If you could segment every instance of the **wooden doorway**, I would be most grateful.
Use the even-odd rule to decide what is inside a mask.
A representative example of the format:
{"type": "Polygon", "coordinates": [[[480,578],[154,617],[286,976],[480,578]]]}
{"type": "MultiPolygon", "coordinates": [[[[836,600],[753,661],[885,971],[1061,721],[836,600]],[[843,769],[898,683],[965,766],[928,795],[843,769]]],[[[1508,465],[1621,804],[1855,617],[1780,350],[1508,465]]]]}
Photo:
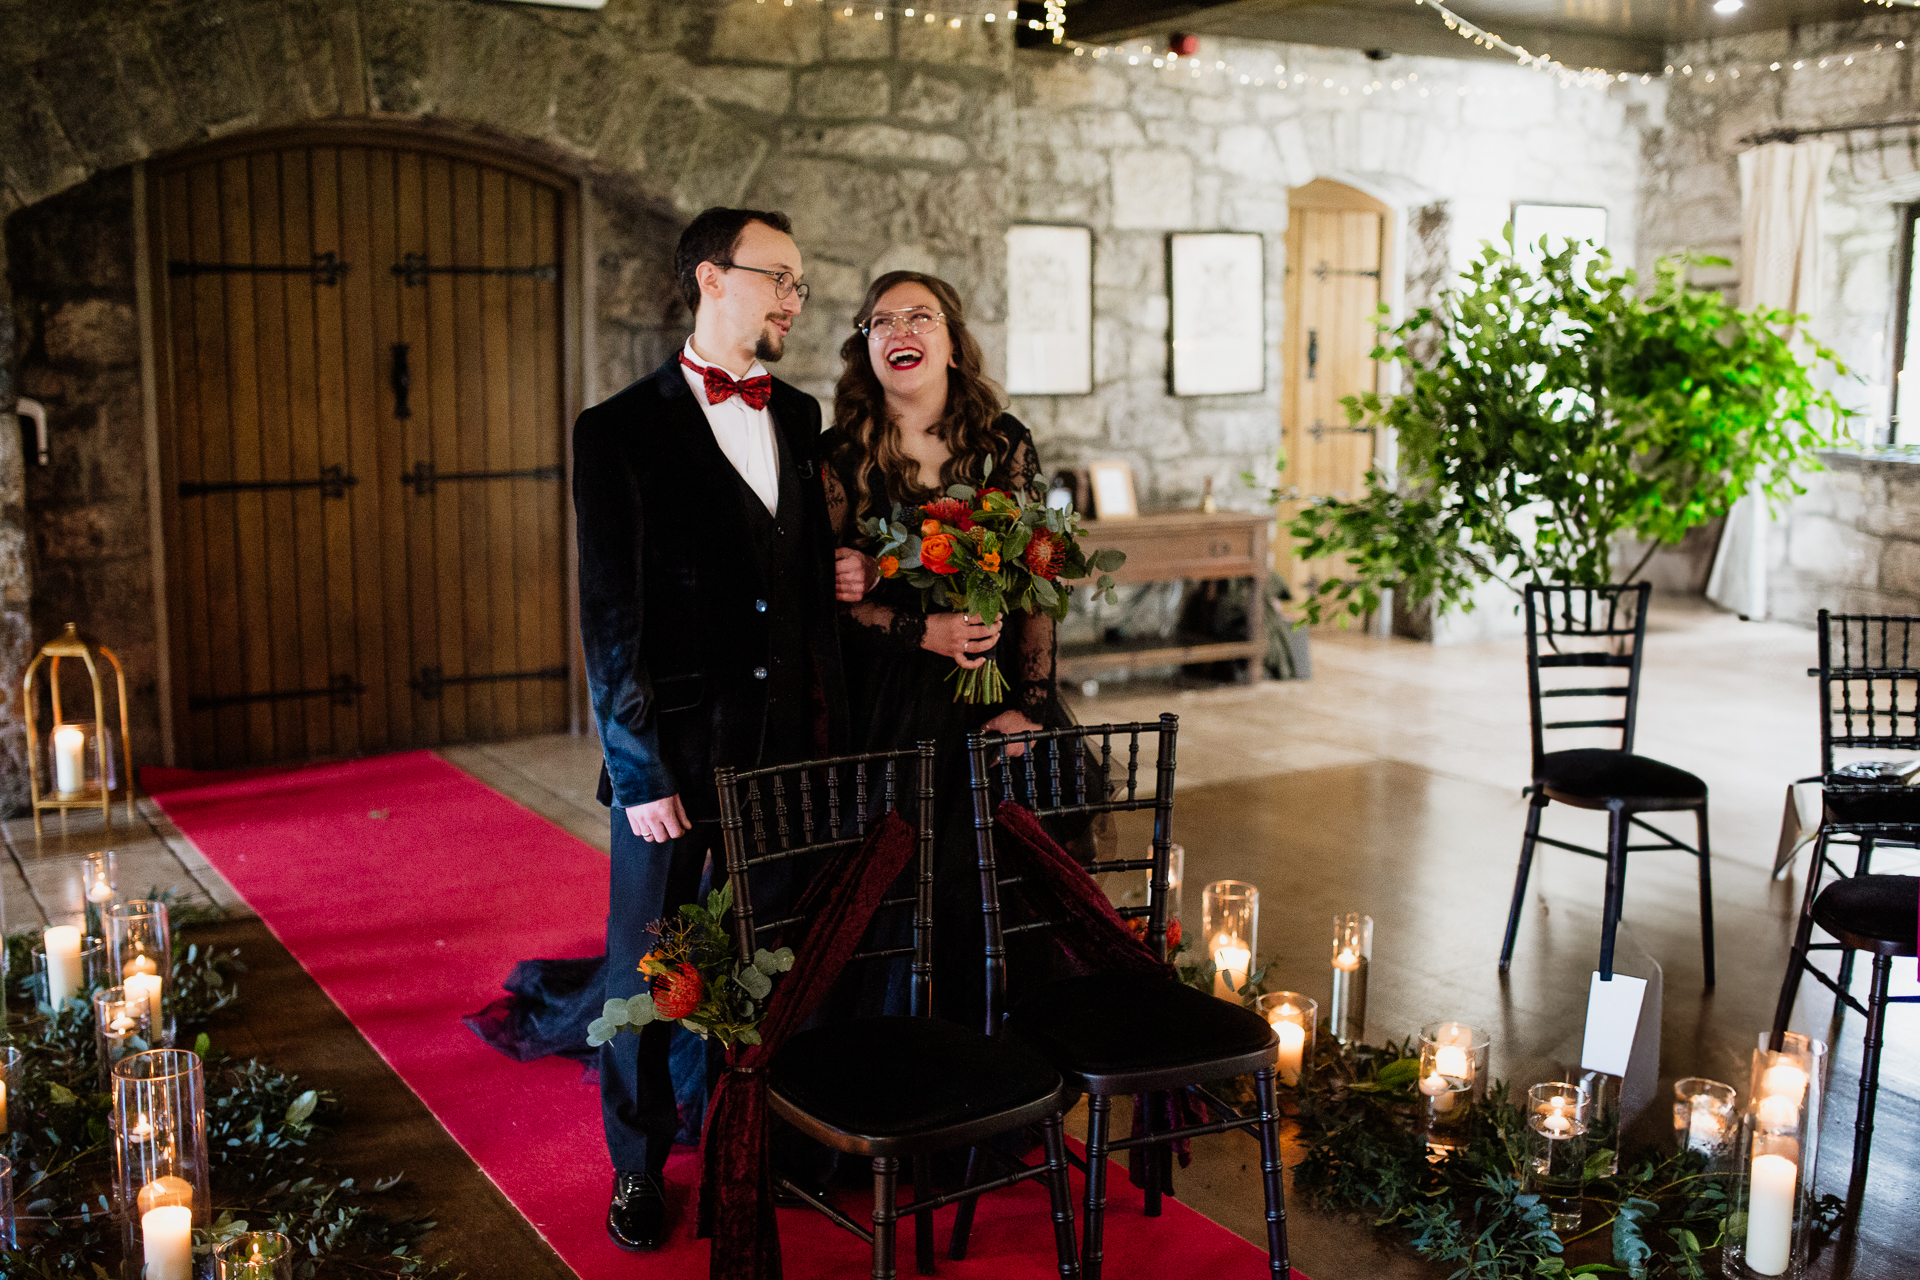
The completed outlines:
{"type": "MultiPolygon", "coordinates": [[[[1383,268],[1389,260],[1390,207],[1353,188],[1326,178],[1289,192],[1281,438],[1286,461],[1280,483],[1297,491],[1280,509],[1283,524],[1315,497],[1353,498],[1365,492],[1365,474],[1374,461],[1376,442],[1370,429],[1350,426],[1341,399],[1377,388],[1378,368],[1369,355],[1376,345],[1375,320],[1383,295],[1383,268]]],[[[1297,600],[1314,590],[1323,578],[1343,567],[1294,557],[1291,540],[1283,537],[1289,586],[1297,600]]]]}
{"type": "Polygon", "coordinates": [[[570,724],[564,459],[566,317],[562,299],[575,192],[563,179],[489,153],[389,134],[317,135],[224,145],[154,167],[149,202],[161,416],[160,451],[176,758],[197,768],[316,758],[560,731],[570,724]]]}

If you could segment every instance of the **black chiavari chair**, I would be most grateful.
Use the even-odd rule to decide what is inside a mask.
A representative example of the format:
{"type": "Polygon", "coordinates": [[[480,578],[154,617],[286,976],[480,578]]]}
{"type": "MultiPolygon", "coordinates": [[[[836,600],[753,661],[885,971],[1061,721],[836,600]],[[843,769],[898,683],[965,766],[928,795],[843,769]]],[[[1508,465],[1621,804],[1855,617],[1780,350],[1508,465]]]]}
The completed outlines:
{"type": "MultiPolygon", "coordinates": [[[[996,851],[993,816],[999,801],[1012,800],[1044,819],[1151,809],[1155,819],[1149,858],[1098,861],[1089,871],[1148,871],[1149,903],[1119,910],[1124,919],[1145,919],[1148,944],[1157,958],[1166,959],[1169,863],[1178,717],[1168,714],[1155,723],[1116,724],[969,738],[973,807],[987,941],[985,967],[988,1032],[1032,1045],[1061,1071],[1071,1089],[1088,1094],[1089,1112],[1081,1267],[1087,1280],[1101,1276],[1107,1161],[1117,1151],[1144,1148],[1147,1216],[1158,1216],[1174,1140],[1242,1128],[1259,1136],[1272,1274],[1279,1280],[1289,1275],[1275,1082],[1279,1042],[1271,1027],[1255,1012],[1160,975],[1098,973],[1028,986],[1008,1000],[1008,937],[1041,934],[1060,923],[1023,908],[1019,874],[1003,873],[996,851]],[[1108,1133],[1114,1096],[1147,1094],[1147,1118],[1143,1135],[1113,1142],[1108,1133]],[[1203,1124],[1156,1130],[1157,1095],[1185,1092],[1213,1117],[1203,1124]],[[1259,1111],[1248,1115],[1206,1087],[1252,1073],[1259,1111]],[[1152,794],[1141,787],[1141,740],[1154,739],[1152,794]],[[1005,751],[1015,743],[1026,747],[1017,757],[1005,751]]],[[[951,1256],[964,1257],[973,1205],[963,1201],[955,1225],[951,1256]]],[[[982,1148],[970,1165],[994,1153],[982,1148]]]]}
{"type": "Polygon", "coordinates": [[[1777,1049],[1788,1026],[1802,976],[1810,975],[1834,993],[1837,1001],[1865,1018],[1862,1073],[1857,1101],[1852,1184],[1862,1189],[1870,1154],[1887,1004],[1920,1002],[1920,997],[1889,995],[1892,959],[1913,956],[1920,947],[1920,877],[1869,873],[1876,845],[1920,847],[1920,788],[1906,786],[1878,762],[1847,765],[1835,761],[1839,751],[1920,751],[1920,645],[1915,645],[1918,617],[1834,614],[1822,609],[1818,616],[1819,666],[1807,671],[1820,682],[1823,814],[1769,1042],[1777,1049]],[[1853,958],[1858,952],[1872,956],[1873,971],[1865,1006],[1851,994],[1853,958]],[[1851,876],[1833,858],[1834,841],[1855,843],[1857,856],[1851,876]],[[1813,952],[1840,952],[1836,977],[1810,964],[1813,952]],[[1835,941],[1813,942],[1816,925],[1835,941]],[[1821,887],[1828,871],[1836,878],[1821,887]]]}
{"type": "Polygon", "coordinates": [[[1599,969],[1611,981],[1616,930],[1621,917],[1628,854],[1635,852],[1677,850],[1697,857],[1705,984],[1715,984],[1711,883],[1706,784],[1692,773],[1633,752],[1650,585],[1591,587],[1528,584],[1525,589],[1533,783],[1525,792],[1531,800],[1499,965],[1502,974],[1509,969],[1536,845],[1543,844],[1606,861],[1599,969]],[[1594,849],[1540,834],[1541,819],[1550,801],[1609,814],[1607,848],[1594,849]],[[1592,718],[1545,721],[1544,701],[1558,698],[1621,700],[1621,709],[1592,718]],[[1549,730],[1618,730],[1618,748],[1588,747],[1547,752],[1544,737],[1549,730]],[[1644,820],[1641,813],[1686,811],[1695,813],[1698,845],[1689,845],[1644,820]],[[1566,685],[1543,681],[1543,672],[1573,671],[1582,684],[1566,685]],[[1590,684],[1586,671],[1622,672],[1623,682],[1590,684]],[[1660,844],[1629,844],[1633,827],[1659,838],[1660,844]]]}
{"type": "Polygon", "coordinates": [[[934,745],[923,741],[916,749],[849,756],[745,771],[717,771],[727,875],[733,890],[735,940],[742,957],[799,941],[810,921],[794,907],[757,912],[754,879],[783,878],[799,886],[808,868],[861,841],[889,809],[912,815],[917,837],[911,888],[886,897],[852,963],[889,963],[910,956],[910,1016],[861,1018],[815,1026],[793,1035],[767,1065],[769,1107],[792,1127],[835,1150],[871,1160],[875,1178],[871,1229],[860,1226],[825,1198],[775,1170],[775,1184],[871,1245],[874,1280],[894,1277],[895,1225],[903,1217],[915,1218],[918,1271],[933,1274],[933,1212],[962,1195],[931,1195],[930,1155],[1040,1125],[1047,1161],[1001,1180],[1000,1186],[1044,1176],[1053,1200],[1059,1275],[1070,1280],[1077,1272],[1062,1120],[1067,1094],[1059,1073],[1030,1050],[933,1017],[934,745]],[[901,1161],[908,1161],[914,1200],[896,1204],[901,1161]],[[903,911],[910,917],[911,945],[889,945],[903,911]]]}

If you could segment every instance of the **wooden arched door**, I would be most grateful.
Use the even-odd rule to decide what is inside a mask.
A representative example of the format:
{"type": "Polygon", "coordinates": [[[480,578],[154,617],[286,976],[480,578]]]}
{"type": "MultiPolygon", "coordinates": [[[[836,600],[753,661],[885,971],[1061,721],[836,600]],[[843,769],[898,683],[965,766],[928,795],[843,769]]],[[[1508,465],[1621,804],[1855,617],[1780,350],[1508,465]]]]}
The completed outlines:
{"type": "Polygon", "coordinates": [[[563,270],[573,194],[566,182],[510,160],[389,135],[316,136],[227,144],[156,166],[149,189],[175,751],[182,764],[208,767],[327,757],[563,730],[569,723],[564,457],[563,270]]]}

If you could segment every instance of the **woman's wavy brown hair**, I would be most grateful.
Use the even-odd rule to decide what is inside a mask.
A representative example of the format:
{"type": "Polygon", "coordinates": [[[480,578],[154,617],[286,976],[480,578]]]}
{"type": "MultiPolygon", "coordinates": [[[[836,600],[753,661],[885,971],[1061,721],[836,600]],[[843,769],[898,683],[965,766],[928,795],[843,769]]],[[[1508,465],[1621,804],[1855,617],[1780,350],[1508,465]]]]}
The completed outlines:
{"type": "Polygon", "coordinates": [[[855,331],[841,346],[843,369],[835,391],[834,425],[846,434],[849,443],[842,448],[843,471],[852,471],[856,490],[855,511],[864,511],[873,494],[872,472],[879,470],[889,501],[912,505],[927,495],[918,482],[917,464],[901,448],[895,423],[887,412],[884,391],[871,364],[867,337],[860,329],[872,315],[880,298],[893,287],[908,282],[920,284],[933,294],[951,339],[955,363],[949,367],[946,412],[935,430],[952,454],[941,473],[941,487],[979,481],[981,459],[991,456],[999,470],[1012,444],[997,424],[1005,404],[1000,388],[985,376],[982,348],[966,327],[961,300],[953,286],[937,277],[913,271],[892,271],[872,282],[854,319],[855,331]]]}

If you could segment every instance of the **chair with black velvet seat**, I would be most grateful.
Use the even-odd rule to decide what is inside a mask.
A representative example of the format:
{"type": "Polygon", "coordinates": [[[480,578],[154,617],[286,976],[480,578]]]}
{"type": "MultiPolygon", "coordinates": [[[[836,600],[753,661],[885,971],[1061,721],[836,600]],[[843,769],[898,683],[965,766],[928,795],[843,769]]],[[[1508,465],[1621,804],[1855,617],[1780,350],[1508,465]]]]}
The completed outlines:
{"type": "Polygon", "coordinates": [[[1533,783],[1522,792],[1532,796],[1498,969],[1504,974],[1510,965],[1536,845],[1544,844],[1606,861],[1599,968],[1604,978],[1611,980],[1616,931],[1621,915],[1629,852],[1677,850],[1697,857],[1705,984],[1715,984],[1711,881],[1706,784],[1694,774],[1633,752],[1650,583],[1627,586],[1590,587],[1529,584],[1525,589],[1533,783]],[[1607,848],[1594,849],[1540,834],[1542,815],[1550,802],[1608,813],[1607,848]],[[1545,721],[1545,699],[1620,700],[1620,711],[1599,717],[1545,721]],[[1619,730],[1618,748],[1544,749],[1548,730],[1619,730]],[[1690,845],[1645,821],[1643,813],[1687,811],[1696,815],[1697,845],[1690,845]],[[1543,672],[1577,671],[1580,684],[1564,685],[1543,681],[1543,672]],[[1590,685],[1588,671],[1621,672],[1624,682],[1590,685]],[[1630,845],[1631,831],[1636,827],[1660,839],[1658,844],[1630,845]]]}
{"type": "MultiPolygon", "coordinates": [[[[1008,1000],[1008,938],[1028,938],[1062,926],[1023,901],[1022,874],[1007,874],[996,849],[995,813],[1009,799],[1039,818],[1066,819],[1132,810],[1154,811],[1151,856],[1098,861],[1092,872],[1148,871],[1148,903],[1119,909],[1120,917],[1144,922],[1145,944],[1160,962],[1167,958],[1170,848],[1178,717],[1164,714],[1157,723],[1112,724],[1003,735],[975,735],[969,738],[976,836],[986,928],[987,1030],[1038,1049],[1089,1102],[1081,1267],[1086,1280],[1100,1280],[1107,1162],[1116,1151],[1144,1148],[1146,1215],[1159,1215],[1174,1140],[1233,1129],[1252,1130],[1260,1140],[1271,1272],[1282,1280],[1289,1275],[1275,1082],[1279,1040],[1265,1020],[1251,1010],[1155,973],[1100,973],[1022,985],[1008,1000]],[[1116,1142],[1109,1139],[1110,1109],[1115,1095],[1148,1095],[1143,1135],[1116,1142]],[[1161,1097],[1185,1092],[1214,1115],[1205,1123],[1155,1130],[1161,1097]],[[1259,1111],[1246,1114],[1204,1087],[1252,1074],[1259,1111]],[[1154,739],[1152,792],[1141,785],[1143,739],[1154,739]],[[1016,743],[1025,745],[1018,758],[1006,753],[1016,743]]],[[[963,1202],[956,1220],[951,1256],[964,1257],[973,1205],[963,1202]]]]}
{"type": "Polygon", "coordinates": [[[885,1016],[826,1023],[793,1033],[765,1065],[768,1108],[794,1128],[835,1150],[871,1160],[875,1178],[871,1229],[862,1228],[820,1195],[775,1171],[774,1183],[871,1245],[874,1280],[893,1278],[896,1222],[915,1218],[918,1271],[934,1274],[933,1211],[961,1197],[931,1195],[930,1156],[1038,1125],[1043,1137],[1046,1161],[1011,1174],[996,1185],[1045,1177],[1052,1200],[1058,1273],[1065,1280],[1078,1275],[1062,1114],[1069,1098],[1059,1072],[1030,1049],[933,1017],[934,746],[925,741],[916,748],[746,771],[718,770],[726,869],[733,892],[735,941],[743,959],[805,934],[807,899],[784,918],[756,919],[753,879],[779,869],[799,869],[863,842],[875,821],[896,809],[914,814],[916,842],[911,889],[890,887],[851,962],[911,961],[910,1016],[885,1016]],[[902,1160],[912,1171],[913,1202],[899,1206],[897,1188],[902,1160]],[[905,935],[898,913],[910,915],[911,945],[886,945],[905,935]]]}

